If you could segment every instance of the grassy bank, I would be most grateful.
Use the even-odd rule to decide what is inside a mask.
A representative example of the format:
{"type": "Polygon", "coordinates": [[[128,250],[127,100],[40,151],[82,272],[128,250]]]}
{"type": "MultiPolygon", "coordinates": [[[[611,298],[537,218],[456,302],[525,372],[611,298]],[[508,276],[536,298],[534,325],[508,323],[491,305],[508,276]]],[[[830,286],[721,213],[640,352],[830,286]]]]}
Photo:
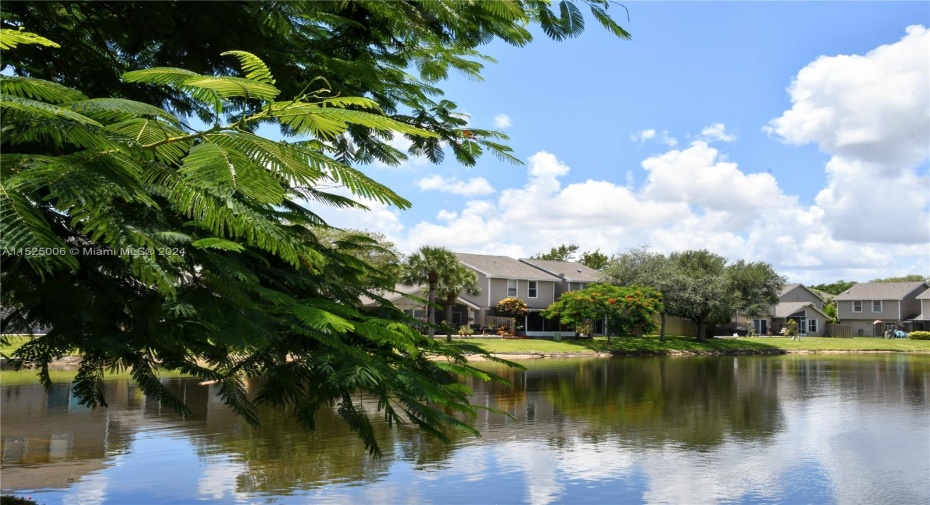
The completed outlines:
{"type": "Polygon", "coordinates": [[[705,342],[698,342],[692,337],[668,336],[664,343],[655,334],[641,338],[612,338],[610,344],[604,336],[592,339],[555,341],[528,339],[499,340],[495,339],[471,339],[465,340],[496,354],[595,354],[602,353],[625,354],[722,353],[832,352],[861,352],[878,351],[930,353],[930,341],[915,341],[904,339],[885,340],[865,337],[848,339],[806,337],[799,341],[793,341],[787,338],[759,338],[711,339],[705,342]]]}

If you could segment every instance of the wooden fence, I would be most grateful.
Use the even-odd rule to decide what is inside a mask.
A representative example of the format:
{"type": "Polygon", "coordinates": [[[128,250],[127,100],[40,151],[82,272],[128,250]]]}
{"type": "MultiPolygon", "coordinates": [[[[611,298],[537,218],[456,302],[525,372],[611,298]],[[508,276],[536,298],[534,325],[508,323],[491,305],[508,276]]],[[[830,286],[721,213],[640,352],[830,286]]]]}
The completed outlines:
{"type": "Polygon", "coordinates": [[[848,325],[834,324],[826,324],[825,329],[824,336],[839,338],[853,338],[853,330],[852,326],[848,325]]]}

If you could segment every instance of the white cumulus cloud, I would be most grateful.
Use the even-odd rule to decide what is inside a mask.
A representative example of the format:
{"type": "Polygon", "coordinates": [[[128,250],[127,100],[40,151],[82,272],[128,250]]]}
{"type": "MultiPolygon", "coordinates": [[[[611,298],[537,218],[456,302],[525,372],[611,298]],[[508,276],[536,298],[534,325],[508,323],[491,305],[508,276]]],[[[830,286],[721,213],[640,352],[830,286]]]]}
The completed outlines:
{"type": "Polygon", "coordinates": [[[432,190],[466,196],[477,196],[490,194],[495,191],[491,185],[485,178],[481,177],[474,178],[463,181],[456,178],[446,178],[437,174],[420,179],[417,184],[420,189],[425,191],[432,190]]]}
{"type": "Polygon", "coordinates": [[[789,89],[793,107],[770,122],[765,131],[791,144],[815,143],[832,157],[825,167],[829,184],[817,195],[816,202],[825,212],[824,221],[833,229],[835,238],[855,241],[910,244],[930,242],[928,206],[930,202],[930,179],[918,170],[930,157],[930,32],[923,26],[907,26],[906,35],[898,42],[881,46],[863,55],[842,55],[817,58],[798,73],[789,89]]]}
{"type": "Polygon", "coordinates": [[[736,135],[732,133],[727,132],[726,127],[723,123],[715,123],[702,129],[701,134],[701,139],[709,142],[713,141],[730,142],[736,140],[736,135]]]}
{"type": "Polygon", "coordinates": [[[494,117],[494,124],[496,128],[503,129],[509,128],[512,124],[511,118],[505,114],[499,114],[494,117]]]}

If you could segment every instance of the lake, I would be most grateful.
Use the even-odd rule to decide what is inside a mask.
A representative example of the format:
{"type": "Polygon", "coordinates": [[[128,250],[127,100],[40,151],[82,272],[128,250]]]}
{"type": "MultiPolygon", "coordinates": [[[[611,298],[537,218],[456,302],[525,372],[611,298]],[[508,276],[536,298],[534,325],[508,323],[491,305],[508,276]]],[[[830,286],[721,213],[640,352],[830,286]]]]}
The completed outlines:
{"type": "Polygon", "coordinates": [[[454,432],[452,444],[442,444],[411,428],[390,430],[383,422],[375,425],[385,457],[372,459],[354,435],[329,411],[319,417],[317,433],[304,433],[284,414],[263,410],[263,427],[255,430],[234,416],[214,396],[215,386],[199,386],[196,380],[165,378],[164,382],[193,408],[194,416],[186,421],[144,397],[129,380],[107,382],[108,409],[91,410],[78,405],[65,382],[46,392],[37,384],[15,384],[7,378],[1,386],[2,493],[28,496],[42,504],[167,503],[466,503],[754,503],[927,504],[930,498],[930,355],[875,355],[811,355],[537,360],[526,363],[526,372],[486,366],[506,376],[513,385],[476,383],[474,403],[510,413],[483,412],[472,422],[482,433],[481,439],[454,432]]]}

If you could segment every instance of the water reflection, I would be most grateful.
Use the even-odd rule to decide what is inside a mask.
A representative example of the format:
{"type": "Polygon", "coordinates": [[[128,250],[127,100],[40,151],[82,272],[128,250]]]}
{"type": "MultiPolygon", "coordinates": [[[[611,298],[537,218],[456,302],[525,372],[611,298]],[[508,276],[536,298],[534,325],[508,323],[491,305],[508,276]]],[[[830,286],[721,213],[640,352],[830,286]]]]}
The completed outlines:
{"type": "Polygon", "coordinates": [[[284,412],[262,411],[263,429],[252,429],[225,408],[215,396],[215,389],[189,380],[165,380],[165,384],[190,404],[194,416],[184,421],[147,399],[128,381],[107,382],[108,409],[89,410],[76,404],[66,383],[46,393],[37,385],[1,386],[3,491],[25,490],[44,503],[133,503],[141,492],[152,503],[203,500],[232,503],[268,500],[279,503],[328,502],[522,502],[543,504],[563,501],[712,503],[716,502],[927,503],[930,444],[927,421],[930,410],[930,356],[878,356],[804,357],[642,358],[531,362],[527,371],[499,370],[513,385],[474,383],[475,403],[507,411],[512,417],[484,412],[474,422],[484,435],[479,439],[453,432],[453,444],[442,444],[413,429],[390,430],[383,422],[374,426],[386,456],[375,461],[335,414],[324,412],[318,420],[318,431],[308,435],[284,412]]]}

